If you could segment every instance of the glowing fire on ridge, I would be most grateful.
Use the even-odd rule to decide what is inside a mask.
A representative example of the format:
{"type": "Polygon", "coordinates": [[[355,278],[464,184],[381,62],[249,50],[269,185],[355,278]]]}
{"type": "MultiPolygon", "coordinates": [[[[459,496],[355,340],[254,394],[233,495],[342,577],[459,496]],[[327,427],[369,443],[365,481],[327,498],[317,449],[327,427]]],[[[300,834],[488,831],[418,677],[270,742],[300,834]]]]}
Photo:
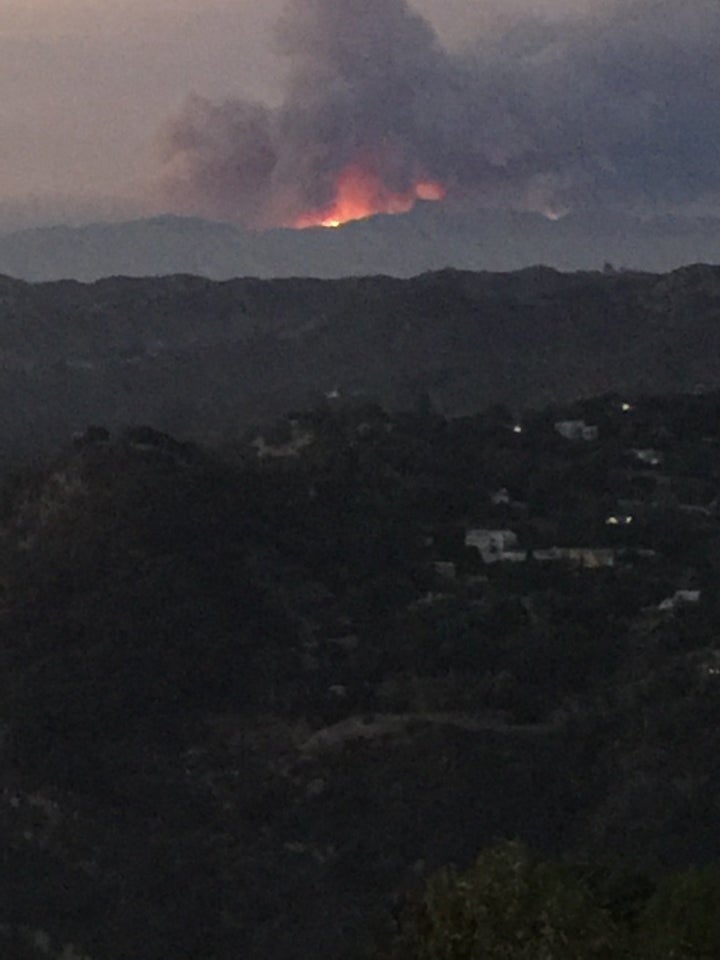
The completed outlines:
{"type": "Polygon", "coordinates": [[[410,212],[418,200],[441,201],[447,194],[443,185],[431,180],[417,180],[408,191],[397,193],[387,188],[378,174],[373,170],[367,170],[357,165],[349,165],[341,171],[337,179],[334,200],[324,208],[303,214],[295,220],[292,226],[298,229],[313,227],[338,227],[347,222],[364,219],[377,214],[398,214],[410,212]]]}

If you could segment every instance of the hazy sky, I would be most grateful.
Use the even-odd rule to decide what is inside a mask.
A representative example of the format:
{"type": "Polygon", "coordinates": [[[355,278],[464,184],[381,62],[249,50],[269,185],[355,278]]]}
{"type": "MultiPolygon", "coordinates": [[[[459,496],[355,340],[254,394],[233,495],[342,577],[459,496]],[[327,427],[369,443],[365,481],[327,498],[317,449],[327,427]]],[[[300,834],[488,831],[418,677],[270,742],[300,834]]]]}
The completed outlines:
{"type": "MultiPolygon", "coordinates": [[[[537,191],[575,198],[583,186],[600,199],[606,195],[638,203],[644,189],[651,207],[697,204],[716,193],[720,158],[720,4],[716,0],[414,0],[409,5],[428,19],[447,58],[408,66],[430,81],[446,68],[493,104],[471,118],[484,127],[481,161],[505,172],[507,177],[467,177],[478,143],[457,132],[460,144],[449,162],[448,176],[482,189],[526,197],[537,191]],[[538,128],[558,123],[557,139],[538,128]],[[667,154],[667,189],[662,185],[667,154]],[[573,143],[583,143],[581,157],[573,143]]],[[[100,211],[106,198],[143,196],[160,174],[161,142],[172,117],[187,119],[183,113],[188,94],[195,93],[208,105],[228,100],[262,101],[275,108],[287,97],[288,58],[281,57],[273,29],[284,0],[5,0],[0,7],[0,211],[29,196],[38,198],[40,215],[52,216],[52,205],[65,197],[65,211],[83,213],[82,196],[100,211]]],[[[439,165],[438,144],[451,144],[456,134],[445,129],[436,141],[427,122],[404,137],[424,153],[425,165],[439,165]]],[[[291,0],[320,16],[321,0],[291,0]]],[[[455,115],[455,103],[438,112],[440,124],[455,115]]],[[[347,4],[358,10],[358,0],[332,0],[339,11],[347,4]]],[[[468,123],[468,104],[457,111],[458,123],[468,123]]],[[[194,120],[193,136],[207,136],[199,120],[194,120]]],[[[389,7],[403,7],[405,0],[388,0],[389,7]]],[[[441,95],[447,99],[453,84],[446,84],[441,95]]]]}

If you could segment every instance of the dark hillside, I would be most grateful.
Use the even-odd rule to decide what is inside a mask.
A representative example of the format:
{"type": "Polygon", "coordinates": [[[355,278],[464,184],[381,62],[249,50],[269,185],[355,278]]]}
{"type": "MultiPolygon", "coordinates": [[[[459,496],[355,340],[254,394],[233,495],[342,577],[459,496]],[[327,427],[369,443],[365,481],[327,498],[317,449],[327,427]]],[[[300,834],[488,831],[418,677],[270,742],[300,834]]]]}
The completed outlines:
{"type": "Polygon", "coordinates": [[[664,276],[630,273],[561,274],[543,267],[505,274],[442,271],[407,280],[378,277],[325,281],[308,279],[211,281],[188,276],[147,279],[112,278],[85,285],[70,281],[33,285],[5,278],[0,279],[0,441],[8,448],[29,450],[62,442],[89,422],[100,421],[115,429],[137,422],[149,422],[182,438],[237,438],[248,424],[310,402],[330,392],[374,398],[392,409],[412,409],[428,401],[437,411],[454,417],[498,402],[516,409],[608,392],[687,391],[720,386],[720,268],[695,265],[664,276]]]}
{"type": "MultiPolygon", "coordinates": [[[[69,942],[94,960],[355,958],[371,932],[429,872],[449,862],[468,865],[479,849],[502,838],[517,838],[546,853],[650,872],[720,860],[717,738],[720,655],[717,642],[720,449],[720,393],[625,400],[610,395],[525,415],[520,424],[498,409],[448,420],[430,411],[392,414],[373,404],[335,402],[289,416],[235,444],[203,448],[146,427],[111,434],[96,426],[54,456],[4,474],[0,504],[0,935],[44,930],[57,950],[69,942]],[[471,543],[483,530],[516,537],[509,552],[491,556],[471,543]],[[576,417],[598,426],[598,436],[568,440],[554,422],[576,417]]],[[[553,273],[523,275],[532,297],[563,284],[553,273]]],[[[425,280],[438,300],[449,295],[438,278],[425,280]]]]}

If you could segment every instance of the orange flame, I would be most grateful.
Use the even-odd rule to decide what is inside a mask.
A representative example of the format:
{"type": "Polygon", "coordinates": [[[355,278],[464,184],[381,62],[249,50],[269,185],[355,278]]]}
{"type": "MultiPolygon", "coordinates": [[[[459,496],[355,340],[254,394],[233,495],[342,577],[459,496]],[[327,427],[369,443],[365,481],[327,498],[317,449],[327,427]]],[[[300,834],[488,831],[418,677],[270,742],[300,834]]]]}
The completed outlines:
{"type": "Polygon", "coordinates": [[[364,219],[377,214],[398,214],[410,212],[418,200],[439,201],[445,197],[446,191],[443,185],[431,180],[417,180],[409,190],[399,193],[394,192],[387,188],[378,173],[353,164],[343,169],[337,178],[334,200],[322,209],[303,214],[296,219],[292,226],[298,229],[313,227],[338,227],[347,222],[364,219]]]}

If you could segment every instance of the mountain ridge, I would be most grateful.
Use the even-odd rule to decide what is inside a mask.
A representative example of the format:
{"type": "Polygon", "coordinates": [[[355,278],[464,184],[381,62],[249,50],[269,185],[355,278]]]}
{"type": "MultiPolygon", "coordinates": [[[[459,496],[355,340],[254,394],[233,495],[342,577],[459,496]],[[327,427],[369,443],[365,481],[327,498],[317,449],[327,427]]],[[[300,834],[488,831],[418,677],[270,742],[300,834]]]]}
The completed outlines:
{"type": "Polygon", "coordinates": [[[537,213],[435,209],[435,204],[420,204],[412,213],[399,216],[381,215],[333,229],[276,229],[256,233],[233,223],[166,214],[144,219],[91,223],[81,226],[53,225],[0,234],[0,272],[35,281],[69,278],[91,280],[119,274],[136,276],[193,273],[216,279],[253,275],[263,277],[314,276],[328,279],[382,273],[403,277],[448,267],[473,270],[518,270],[531,263],[543,262],[562,270],[594,270],[609,260],[632,269],[667,271],[698,260],[720,261],[720,220],[716,218],[640,217],[607,213],[570,214],[556,221],[537,213]]]}
{"type": "Polygon", "coordinates": [[[0,443],[17,448],[54,445],[97,421],[113,429],[144,422],[188,440],[197,437],[231,438],[252,424],[335,395],[372,398],[395,410],[429,403],[448,417],[471,413],[496,402],[516,410],[608,392],[686,392],[720,386],[720,268],[699,264],[664,275],[625,272],[562,273],[543,266],[507,273],[442,270],[406,280],[382,275],[334,280],[303,278],[211,280],[190,275],[150,278],[107,278],[88,284],[67,280],[36,285],[11,278],[0,279],[0,443]]]}

